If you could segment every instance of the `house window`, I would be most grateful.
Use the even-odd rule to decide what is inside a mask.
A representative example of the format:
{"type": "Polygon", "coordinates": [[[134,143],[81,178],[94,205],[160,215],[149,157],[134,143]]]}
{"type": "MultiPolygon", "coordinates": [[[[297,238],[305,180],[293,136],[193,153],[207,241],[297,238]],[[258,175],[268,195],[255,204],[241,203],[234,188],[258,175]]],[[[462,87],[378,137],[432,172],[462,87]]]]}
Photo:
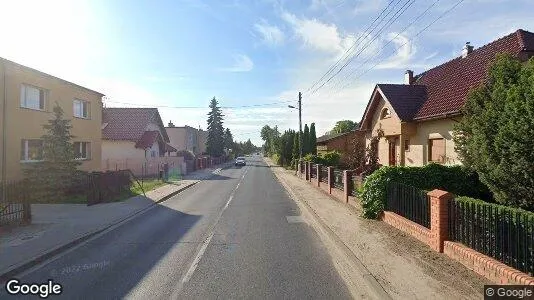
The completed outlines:
{"type": "Polygon", "coordinates": [[[20,107],[27,108],[37,110],[44,110],[45,108],[46,90],[35,87],[30,85],[23,84],[21,87],[21,92],[20,107]]]}
{"type": "Polygon", "coordinates": [[[409,139],[405,139],[404,145],[404,149],[405,151],[409,151],[410,145],[409,143],[409,139]]]}
{"type": "Polygon", "coordinates": [[[74,99],[73,104],[73,113],[75,117],[88,119],[90,117],[89,113],[90,111],[89,106],[90,108],[90,103],[87,101],[76,99],[74,99]]]}
{"type": "Polygon", "coordinates": [[[428,146],[429,144],[428,154],[429,156],[428,161],[433,162],[444,162],[445,152],[445,139],[441,138],[437,139],[431,139],[430,138],[428,146]]]}
{"type": "Polygon", "coordinates": [[[156,152],[157,151],[153,150],[151,152],[151,157],[156,157],[156,152]]]}
{"type": "Polygon", "coordinates": [[[91,149],[90,142],[74,142],[73,144],[75,156],[76,159],[84,160],[92,158],[91,157],[91,149]]]}
{"type": "Polygon", "coordinates": [[[43,141],[38,139],[24,139],[22,140],[21,141],[21,156],[20,160],[23,161],[39,161],[43,160],[43,141]]]}
{"type": "Polygon", "coordinates": [[[381,117],[379,118],[383,119],[391,117],[391,116],[390,112],[388,108],[383,108],[383,110],[381,112],[381,117]]]}

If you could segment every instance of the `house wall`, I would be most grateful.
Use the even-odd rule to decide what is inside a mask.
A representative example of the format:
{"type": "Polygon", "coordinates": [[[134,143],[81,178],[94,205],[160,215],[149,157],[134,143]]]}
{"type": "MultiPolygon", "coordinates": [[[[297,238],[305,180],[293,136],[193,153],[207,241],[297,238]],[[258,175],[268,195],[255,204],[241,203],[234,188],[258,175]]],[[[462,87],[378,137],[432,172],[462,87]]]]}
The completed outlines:
{"type": "MultiPolygon", "coordinates": [[[[430,121],[418,122],[416,124],[417,131],[415,135],[410,137],[410,142],[409,151],[406,152],[406,165],[420,166],[428,163],[428,141],[430,137],[443,137],[445,141],[445,152],[446,160],[443,164],[460,164],[457,153],[454,149],[453,132],[453,127],[456,122],[450,119],[442,119],[438,120],[434,120],[430,121]]],[[[454,119],[458,121],[459,117],[454,119]]]]}
{"type": "Polygon", "coordinates": [[[186,131],[184,127],[167,127],[165,128],[170,140],[169,144],[175,148],[179,151],[187,149],[186,148],[186,131]]]}
{"type": "Polygon", "coordinates": [[[5,94],[5,118],[0,124],[5,124],[0,132],[5,132],[5,142],[0,147],[5,153],[5,171],[7,180],[17,180],[22,178],[22,167],[26,162],[21,162],[21,139],[40,139],[45,132],[42,126],[54,117],[53,110],[56,101],[64,112],[64,118],[71,120],[73,141],[91,142],[91,158],[83,161],[80,169],[88,171],[100,170],[101,152],[102,95],[98,93],[32,69],[8,61],[0,60],[0,65],[3,65],[1,72],[5,75],[5,87],[2,83],[1,92],[2,98],[5,94]],[[44,110],[34,110],[21,107],[21,84],[27,84],[47,90],[44,110]],[[90,102],[90,117],[86,119],[78,118],[73,116],[73,102],[75,98],[90,102]]]}
{"type": "Polygon", "coordinates": [[[352,142],[354,138],[359,138],[363,141],[365,139],[365,135],[361,132],[351,132],[346,134],[317,144],[318,148],[318,153],[323,153],[329,151],[337,151],[342,154],[341,159],[341,163],[348,163],[348,156],[353,150],[353,146],[352,142]],[[324,146],[322,148],[319,146],[324,146]]]}
{"type": "Polygon", "coordinates": [[[143,149],[135,148],[135,142],[129,141],[122,141],[102,140],[102,160],[113,159],[122,159],[126,158],[137,159],[145,159],[145,152],[143,149]]]}
{"type": "MultiPolygon", "coordinates": [[[[380,97],[372,118],[371,132],[366,133],[366,148],[370,143],[371,137],[377,135],[377,130],[381,129],[386,137],[391,136],[396,136],[401,134],[401,121],[392,107],[388,102],[384,100],[380,93],[377,93],[376,97],[380,97]],[[389,109],[391,115],[389,118],[381,119],[380,116],[384,108],[389,109]]],[[[378,145],[379,163],[383,165],[389,165],[389,144],[387,140],[383,138],[381,138],[378,145]]],[[[397,138],[396,146],[397,162],[400,162],[400,142],[397,138]]]]}
{"type": "Polygon", "coordinates": [[[208,132],[203,130],[200,130],[199,132],[198,147],[199,151],[198,152],[199,154],[204,153],[207,151],[206,143],[207,141],[208,132]]]}

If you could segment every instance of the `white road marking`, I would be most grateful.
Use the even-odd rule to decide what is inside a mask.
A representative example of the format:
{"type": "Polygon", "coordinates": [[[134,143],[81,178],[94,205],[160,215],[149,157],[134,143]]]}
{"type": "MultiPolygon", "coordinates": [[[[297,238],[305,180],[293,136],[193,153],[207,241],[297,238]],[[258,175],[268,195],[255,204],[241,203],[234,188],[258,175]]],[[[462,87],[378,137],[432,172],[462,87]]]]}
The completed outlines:
{"type": "Polygon", "coordinates": [[[220,212],[214,224],[210,230],[210,234],[203,243],[191,265],[188,270],[183,277],[177,284],[170,299],[180,299],[179,295],[183,288],[183,285],[189,281],[193,275],[197,268],[207,248],[215,233],[216,227],[224,212],[227,208],[233,199],[236,192],[244,178],[249,169],[247,168],[243,174],[240,180],[230,195],[228,200],[223,208],[220,212]]]}

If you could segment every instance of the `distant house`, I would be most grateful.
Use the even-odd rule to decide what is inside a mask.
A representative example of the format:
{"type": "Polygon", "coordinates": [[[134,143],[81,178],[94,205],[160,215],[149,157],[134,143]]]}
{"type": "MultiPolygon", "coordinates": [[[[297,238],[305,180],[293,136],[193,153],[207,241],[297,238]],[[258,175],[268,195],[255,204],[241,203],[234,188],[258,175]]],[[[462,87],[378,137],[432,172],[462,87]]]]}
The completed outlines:
{"type": "Polygon", "coordinates": [[[157,171],[157,164],[165,161],[157,158],[169,157],[176,149],[169,144],[169,138],[165,129],[158,111],[156,108],[104,108],[102,115],[102,170],[123,169],[128,169],[135,170],[136,173],[147,172],[153,173],[157,171]]]}
{"type": "Polygon", "coordinates": [[[365,132],[357,130],[353,130],[345,133],[334,133],[324,135],[317,138],[316,145],[318,154],[323,153],[330,151],[337,151],[341,153],[341,163],[348,163],[348,156],[352,153],[354,144],[352,143],[356,139],[360,139],[363,145],[365,138],[365,132]]]}
{"type": "Polygon", "coordinates": [[[411,70],[405,71],[405,84],[377,84],[368,103],[359,129],[366,132],[366,145],[370,143],[372,137],[382,133],[385,137],[380,139],[378,147],[380,165],[405,165],[420,166],[433,162],[447,164],[460,164],[453,140],[453,126],[461,117],[461,109],[466,101],[469,91],[485,82],[488,69],[497,53],[509,53],[524,62],[534,55],[534,34],[520,29],[513,33],[477,49],[466,43],[461,56],[415,76],[411,70]]]}
{"type": "Polygon", "coordinates": [[[173,147],[179,151],[189,151],[195,155],[199,155],[205,152],[206,147],[205,145],[207,138],[207,132],[200,129],[197,129],[189,126],[177,127],[170,122],[168,127],[164,127],[169,137],[169,144],[173,147]]]}

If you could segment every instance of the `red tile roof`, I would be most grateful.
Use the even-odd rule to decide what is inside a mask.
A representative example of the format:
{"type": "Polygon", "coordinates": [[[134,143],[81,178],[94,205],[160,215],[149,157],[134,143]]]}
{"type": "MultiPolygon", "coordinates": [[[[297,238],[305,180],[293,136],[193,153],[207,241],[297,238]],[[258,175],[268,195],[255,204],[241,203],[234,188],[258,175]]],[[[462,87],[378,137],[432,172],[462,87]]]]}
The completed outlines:
{"type": "Polygon", "coordinates": [[[154,123],[159,125],[162,136],[165,142],[169,142],[169,139],[163,124],[157,108],[104,108],[102,114],[102,122],[105,126],[102,130],[102,138],[109,140],[125,140],[137,142],[141,139],[150,123],[154,123]]]}
{"type": "Polygon", "coordinates": [[[387,99],[393,108],[395,112],[402,121],[407,121],[412,120],[415,114],[416,114],[427,98],[426,86],[420,85],[387,84],[378,84],[377,86],[387,99]]]}
{"type": "Polygon", "coordinates": [[[513,33],[477,49],[468,54],[466,58],[459,57],[427,71],[417,76],[415,84],[427,86],[427,99],[418,110],[414,117],[415,120],[433,118],[441,116],[445,114],[458,114],[465,103],[469,90],[483,83],[487,76],[488,69],[490,65],[495,58],[496,54],[505,52],[513,55],[523,60],[527,58],[519,54],[522,52],[530,52],[534,51],[534,33],[526,31],[520,29],[513,33]]]}
{"type": "Polygon", "coordinates": [[[153,144],[157,141],[160,134],[158,131],[145,131],[144,133],[134,146],[138,148],[144,149],[152,147],[153,144]]]}

